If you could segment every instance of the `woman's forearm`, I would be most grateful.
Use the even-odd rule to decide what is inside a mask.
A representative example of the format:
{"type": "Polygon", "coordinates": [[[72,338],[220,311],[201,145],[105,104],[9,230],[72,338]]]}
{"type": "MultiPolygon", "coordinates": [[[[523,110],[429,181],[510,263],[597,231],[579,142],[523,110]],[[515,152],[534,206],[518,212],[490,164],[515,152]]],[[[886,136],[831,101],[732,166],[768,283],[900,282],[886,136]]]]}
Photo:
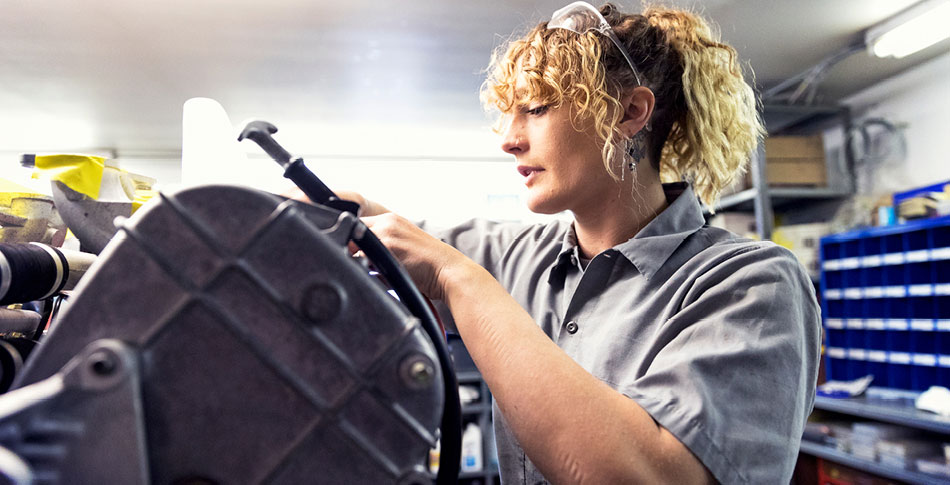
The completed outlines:
{"type": "Polygon", "coordinates": [[[547,478],[555,483],[596,483],[649,482],[704,483],[708,474],[695,457],[666,430],[657,425],[650,415],[633,401],[617,392],[583,369],[546,336],[530,317],[487,271],[472,263],[446,268],[452,275],[442,275],[444,298],[452,313],[464,342],[492,392],[507,422],[530,459],[547,478]]]}

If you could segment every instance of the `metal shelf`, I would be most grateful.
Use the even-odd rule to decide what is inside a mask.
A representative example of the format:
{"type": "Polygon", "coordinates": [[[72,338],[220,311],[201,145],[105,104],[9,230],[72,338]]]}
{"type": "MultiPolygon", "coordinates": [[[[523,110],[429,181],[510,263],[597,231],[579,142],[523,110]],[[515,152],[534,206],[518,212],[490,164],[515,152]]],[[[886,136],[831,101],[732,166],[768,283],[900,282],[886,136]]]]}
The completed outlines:
{"type": "Polygon", "coordinates": [[[751,210],[751,205],[750,205],[756,194],[756,189],[751,188],[736,193],[724,196],[719,200],[715,208],[717,213],[724,210],[751,210]],[[743,207],[743,205],[749,205],[749,207],[743,207]]]}
{"type": "Polygon", "coordinates": [[[476,423],[482,430],[482,459],[485,466],[481,471],[460,473],[458,478],[461,484],[480,483],[484,485],[494,485],[499,483],[499,471],[490,452],[494,447],[487,441],[493,437],[491,417],[492,411],[491,396],[490,391],[471,359],[461,340],[458,336],[449,335],[454,363],[464,362],[468,364],[457,370],[456,375],[460,385],[477,387],[479,391],[479,399],[462,404],[463,423],[476,423]]]}
{"type": "Polygon", "coordinates": [[[763,108],[763,118],[768,132],[774,135],[782,132],[787,129],[806,124],[812,124],[831,117],[843,115],[846,109],[840,106],[826,105],[807,105],[803,106],[797,105],[765,104],[763,108]]]}
{"type": "MultiPolygon", "coordinates": [[[[769,187],[769,193],[773,207],[780,209],[787,205],[808,200],[816,201],[843,198],[852,195],[849,191],[825,187],[769,187]]],[[[750,188],[737,193],[722,197],[716,207],[717,212],[725,210],[743,212],[750,212],[754,210],[753,202],[757,192],[756,188],[750,188]]]]}
{"type": "Polygon", "coordinates": [[[491,405],[483,403],[473,403],[469,404],[462,404],[462,410],[463,414],[477,414],[491,411],[491,405]]]}
{"type": "Polygon", "coordinates": [[[947,478],[883,465],[879,463],[862,459],[827,446],[803,440],[800,448],[801,452],[875,474],[887,478],[904,481],[912,484],[929,485],[947,484],[947,478]]]}
{"type": "Polygon", "coordinates": [[[459,383],[464,383],[481,382],[482,378],[479,372],[475,371],[461,371],[456,373],[457,379],[459,383]]]}
{"type": "MultiPolygon", "coordinates": [[[[807,200],[815,201],[841,198],[851,195],[851,189],[844,190],[824,188],[790,187],[767,187],[765,143],[760,143],[750,162],[750,174],[753,187],[738,193],[723,197],[714,209],[718,211],[730,211],[751,212],[755,214],[757,233],[761,239],[770,239],[772,235],[774,210],[807,200]]],[[[847,106],[810,105],[806,106],[774,104],[765,105],[762,114],[769,135],[792,134],[804,127],[818,128],[822,125],[832,121],[846,128],[850,122],[850,113],[847,106]]],[[[847,174],[850,179],[848,185],[853,186],[853,163],[848,159],[847,174]]],[[[710,210],[703,211],[708,215],[710,210]]]]}
{"type": "Polygon", "coordinates": [[[837,399],[818,396],[815,401],[815,408],[828,411],[857,416],[943,434],[950,435],[950,418],[919,410],[907,406],[886,404],[877,402],[868,402],[865,397],[844,399],[837,399]]]}
{"type": "Polygon", "coordinates": [[[493,466],[489,465],[481,471],[473,472],[464,472],[460,473],[458,478],[462,480],[498,477],[499,473],[497,469],[493,466]]]}

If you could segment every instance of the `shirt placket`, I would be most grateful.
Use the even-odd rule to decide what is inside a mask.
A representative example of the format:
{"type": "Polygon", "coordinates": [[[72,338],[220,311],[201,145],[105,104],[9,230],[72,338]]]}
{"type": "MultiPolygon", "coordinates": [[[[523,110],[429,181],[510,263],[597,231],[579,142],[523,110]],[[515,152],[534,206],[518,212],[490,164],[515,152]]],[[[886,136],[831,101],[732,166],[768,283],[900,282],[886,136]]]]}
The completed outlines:
{"type": "Polygon", "coordinates": [[[615,250],[608,250],[594,258],[583,273],[579,275],[579,280],[561,321],[561,325],[556,340],[557,344],[569,355],[576,357],[581,345],[584,327],[595,323],[596,308],[599,303],[599,296],[605,287],[616,263],[618,256],[615,250]]]}

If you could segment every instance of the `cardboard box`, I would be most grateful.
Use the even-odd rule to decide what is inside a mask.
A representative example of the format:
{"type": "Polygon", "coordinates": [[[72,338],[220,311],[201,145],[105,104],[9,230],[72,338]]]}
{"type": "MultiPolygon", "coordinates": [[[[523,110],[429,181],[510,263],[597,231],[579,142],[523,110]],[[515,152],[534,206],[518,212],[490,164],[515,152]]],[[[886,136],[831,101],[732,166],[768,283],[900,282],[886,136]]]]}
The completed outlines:
{"type": "MultiPolygon", "coordinates": [[[[765,139],[766,167],[768,186],[795,186],[826,187],[828,178],[823,141],[821,134],[810,136],[785,136],[769,137],[765,139]]],[[[746,173],[722,191],[722,196],[730,195],[753,187],[752,178],[752,167],[747,167],[746,173]]]]}
{"type": "Polygon", "coordinates": [[[780,160],[767,159],[767,167],[768,181],[770,186],[798,186],[821,187],[827,186],[827,178],[826,169],[823,161],[819,164],[812,163],[800,160],[788,159],[778,159],[780,160]]]}
{"type": "Polygon", "coordinates": [[[827,171],[823,141],[820,134],[810,136],[788,136],[770,137],[765,140],[766,166],[767,179],[770,186],[827,186],[827,171]]]}

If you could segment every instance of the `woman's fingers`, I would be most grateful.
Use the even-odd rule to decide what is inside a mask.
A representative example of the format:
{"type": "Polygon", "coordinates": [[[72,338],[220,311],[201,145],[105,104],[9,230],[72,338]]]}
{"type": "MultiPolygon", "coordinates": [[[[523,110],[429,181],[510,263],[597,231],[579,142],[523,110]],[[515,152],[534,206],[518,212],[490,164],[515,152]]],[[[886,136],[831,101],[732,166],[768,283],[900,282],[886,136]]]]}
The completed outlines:
{"type": "Polygon", "coordinates": [[[287,198],[300,201],[302,202],[311,203],[311,201],[303,192],[300,188],[295,186],[281,193],[280,195],[287,198]]]}
{"type": "Polygon", "coordinates": [[[392,213],[387,213],[382,215],[362,218],[363,221],[407,270],[416,284],[423,293],[434,299],[441,299],[441,288],[436,279],[441,267],[447,259],[446,250],[451,248],[423,231],[407,220],[392,213]]]}
{"type": "MultiPolygon", "coordinates": [[[[337,198],[348,201],[352,201],[359,205],[359,213],[373,215],[376,213],[381,213],[387,211],[384,207],[371,202],[359,193],[351,191],[339,191],[335,193],[337,198]]],[[[293,187],[284,191],[280,195],[287,198],[307,203],[313,203],[301,189],[297,187],[293,187]]]]}
{"type": "Polygon", "coordinates": [[[368,202],[366,198],[357,192],[349,191],[337,191],[336,196],[340,199],[355,202],[363,209],[367,206],[368,202]]]}

